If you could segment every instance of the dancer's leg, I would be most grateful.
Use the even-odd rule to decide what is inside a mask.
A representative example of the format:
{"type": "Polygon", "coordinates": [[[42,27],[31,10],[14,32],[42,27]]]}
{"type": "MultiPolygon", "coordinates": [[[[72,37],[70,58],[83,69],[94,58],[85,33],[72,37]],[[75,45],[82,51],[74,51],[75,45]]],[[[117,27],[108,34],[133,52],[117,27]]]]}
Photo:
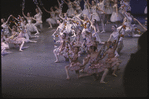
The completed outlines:
{"type": "Polygon", "coordinates": [[[69,65],[64,67],[66,68],[65,69],[67,77],[66,79],[69,80],[70,78],[68,69],[69,65]]]}
{"type": "Polygon", "coordinates": [[[109,70],[107,69],[105,69],[101,79],[100,82],[101,83],[107,83],[105,82],[104,81],[104,80],[106,76],[107,75],[109,70]]]}
{"type": "Polygon", "coordinates": [[[22,41],[22,42],[20,46],[19,51],[23,51],[22,48],[25,42],[26,41],[22,41]]]}

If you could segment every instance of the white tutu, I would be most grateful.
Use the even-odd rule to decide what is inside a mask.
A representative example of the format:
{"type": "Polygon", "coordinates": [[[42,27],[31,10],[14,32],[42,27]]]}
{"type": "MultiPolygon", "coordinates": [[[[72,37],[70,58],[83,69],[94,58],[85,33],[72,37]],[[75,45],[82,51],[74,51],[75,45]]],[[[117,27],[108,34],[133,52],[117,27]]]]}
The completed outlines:
{"type": "Polygon", "coordinates": [[[31,23],[27,23],[29,24],[26,24],[27,31],[34,32],[37,30],[35,28],[37,27],[33,24],[31,23]]]}
{"type": "Polygon", "coordinates": [[[1,50],[8,49],[9,49],[9,45],[3,42],[1,44],[1,50]]]}
{"type": "Polygon", "coordinates": [[[3,28],[4,34],[5,35],[9,35],[10,33],[8,27],[6,23],[4,23],[0,26],[3,28]]]}
{"type": "Polygon", "coordinates": [[[8,28],[5,28],[4,31],[4,35],[9,35],[10,33],[8,28]]]}
{"type": "Polygon", "coordinates": [[[60,19],[57,15],[55,18],[56,20],[60,19]]]}
{"type": "Polygon", "coordinates": [[[67,11],[68,16],[72,16],[74,13],[74,9],[73,8],[69,8],[67,11]]]}
{"type": "Polygon", "coordinates": [[[121,21],[123,18],[122,14],[118,13],[118,16],[116,12],[113,12],[111,16],[110,21],[113,22],[121,21]]]}
{"type": "Polygon", "coordinates": [[[73,30],[70,28],[74,25],[71,24],[67,24],[64,32],[69,33],[73,30]]]}
{"type": "Polygon", "coordinates": [[[107,13],[105,14],[112,14],[113,10],[113,9],[110,5],[109,7],[105,7],[105,10],[103,10],[107,13]]]}
{"type": "Polygon", "coordinates": [[[108,14],[112,14],[113,10],[113,8],[110,4],[110,0],[106,0],[105,3],[104,11],[108,14]]]}
{"type": "Polygon", "coordinates": [[[88,9],[85,9],[82,11],[83,15],[87,15],[88,17],[89,18],[90,18],[90,14],[88,9]]]}
{"type": "Polygon", "coordinates": [[[92,16],[92,20],[91,18],[92,22],[95,18],[97,20],[95,21],[100,21],[100,19],[97,13],[94,13],[92,16]]]}
{"type": "Polygon", "coordinates": [[[52,24],[56,24],[56,23],[55,19],[51,18],[49,18],[45,20],[47,21],[45,22],[50,22],[52,24]]]}
{"type": "Polygon", "coordinates": [[[96,21],[100,21],[100,19],[97,13],[97,12],[96,8],[97,10],[96,6],[92,6],[91,10],[93,15],[92,14],[92,19],[91,19],[93,22],[93,19],[96,19],[96,21]]]}

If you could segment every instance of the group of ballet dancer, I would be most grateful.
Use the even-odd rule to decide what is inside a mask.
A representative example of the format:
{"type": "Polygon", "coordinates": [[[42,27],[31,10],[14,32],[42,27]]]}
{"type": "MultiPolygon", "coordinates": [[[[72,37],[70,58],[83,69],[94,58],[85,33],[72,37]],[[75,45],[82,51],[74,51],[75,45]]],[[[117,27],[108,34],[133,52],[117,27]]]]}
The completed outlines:
{"type": "MultiPolygon", "coordinates": [[[[113,71],[112,75],[115,76],[121,62],[120,58],[119,60],[120,55],[119,55],[124,46],[123,42],[123,38],[126,36],[136,37],[140,37],[141,33],[140,29],[137,28],[132,22],[133,20],[137,22],[145,31],[147,30],[145,26],[141,24],[138,20],[131,15],[131,11],[130,0],[89,0],[84,0],[84,8],[82,11],[80,4],[81,0],[74,0],[73,2],[69,0],[60,0],[62,1],[57,0],[58,6],[51,7],[49,11],[45,8],[41,0],[39,0],[40,4],[45,11],[52,16],[45,21],[48,22],[50,30],[56,24],[58,24],[58,27],[52,35],[54,42],[54,48],[53,52],[56,59],[56,63],[60,62],[59,59],[60,56],[63,56],[65,60],[71,63],[65,67],[67,78],[65,78],[70,80],[69,71],[75,71],[78,78],[93,75],[97,81],[99,77],[99,73],[104,72],[101,78],[100,83],[105,83],[104,79],[110,69],[114,70],[113,71]],[[106,24],[111,22],[116,24],[111,26],[112,32],[108,40],[104,42],[100,39],[99,33],[104,33],[106,32],[105,28],[106,24]],[[64,3],[68,4],[68,9],[66,13],[62,13],[64,3]],[[123,21],[121,25],[117,26],[119,22],[123,21]],[[101,24],[102,30],[101,32],[99,26],[101,24]],[[85,56],[81,61],[82,55],[86,55],[85,56]],[[118,2],[121,5],[118,8],[118,2]],[[79,72],[86,72],[82,74],[79,72]]],[[[1,37],[1,54],[6,53],[6,49],[9,49],[9,44],[11,43],[15,45],[19,45],[19,51],[23,51],[22,50],[24,43],[28,42],[32,42],[36,43],[38,41],[29,40],[35,37],[39,37],[38,35],[42,29],[42,17],[43,13],[39,6],[37,0],[33,0],[36,5],[36,10],[35,10],[37,14],[33,17],[31,17],[28,11],[27,16],[24,14],[24,10],[25,0],[23,0],[22,7],[22,12],[23,18],[19,14],[18,19],[12,15],[9,16],[7,20],[1,19],[2,25],[0,26],[4,29],[1,32],[2,36],[1,37]],[[9,22],[14,24],[11,29],[9,25],[9,22]],[[36,21],[36,23],[32,23],[32,19],[36,21]],[[33,35],[31,33],[33,32],[37,32],[33,35]],[[10,21],[10,17],[12,20],[10,21]],[[26,23],[25,18],[27,21],[26,23]],[[11,32],[10,34],[9,29],[11,32]]],[[[144,13],[147,14],[147,11],[144,13]]],[[[147,6],[146,9],[147,10],[147,6]]]]}
{"type": "MultiPolygon", "coordinates": [[[[119,68],[119,66],[121,62],[121,60],[119,60],[119,54],[123,48],[124,46],[123,42],[123,38],[128,35],[128,36],[135,37],[140,37],[141,33],[140,29],[139,29],[134,25],[136,24],[132,24],[132,20],[136,21],[144,30],[145,31],[147,30],[145,26],[144,26],[135,18],[131,15],[131,13],[130,0],[121,0],[120,2],[121,6],[118,8],[117,0],[92,0],[91,5],[89,1],[90,0],[84,1],[84,7],[83,11],[80,7],[80,1],[82,0],[76,0],[73,2],[69,1],[71,0],[66,0],[69,2],[63,1],[68,5],[68,9],[67,12],[63,15],[60,11],[59,16],[59,17],[55,17],[59,19],[51,19],[53,18],[47,19],[51,22],[50,20],[57,20],[57,22],[59,25],[56,30],[52,35],[54,40],[54,48],[53,52],[56,58],[56,63],[60,62],[59,59],[60,56],[63,56],[65,60],[70,62],[70,64],[66,66],[65,65],[66,75],[67,75],[66,79],[70,79],[69,72],[70,71],[75,71],[77,75],[78,79],[85,76],[89,76],[93,75],[97,81],[98,77],[99,79],[99,75],[102,71],[104,73],[103,74],[101,78],[100,83],[105,83],[104,79],[110,69],[114,69],[112,75],[117,77],[116,72],[119,68]],[[108,16],[106,20],[109,24],[109,20],[116,23],[123,20],[122,24],[118,27],[117,25],[112,25],[112,32],[109,38],[106,42],[102,42],[99,36],[99,33],[104,33],[105,31],[105,16],[108,16]],[[100,31],[99,26],[100,22],[102,27],[102,31],[100,31]],[[82,55],[85,53],[86,57],[82,57],[82,55]],[[85,72],[85,74],[80,74],[80,72],[85,72]],[[110,15],[111,13],[111,17],[109,17],[110,15]],[[103,45],[102,47],[99,45],[103,45]]],[[[61,5],[61,3],[58,4],[61,5]]]]}

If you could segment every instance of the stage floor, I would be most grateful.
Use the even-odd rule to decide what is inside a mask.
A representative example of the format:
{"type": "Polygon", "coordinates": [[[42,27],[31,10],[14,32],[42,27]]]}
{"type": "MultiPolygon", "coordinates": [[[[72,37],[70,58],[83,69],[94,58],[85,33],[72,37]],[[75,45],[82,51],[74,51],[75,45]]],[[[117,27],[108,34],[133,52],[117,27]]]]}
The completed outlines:
{"type": "MultiPolygon", "coordinates": [[[[51,36],[53,32],[54,32],[56,28],[52,29],[48,29],[47,25],[44,25],[44,29],[41,33],[39,38],[35,38],[34,40],[37,40],[37,43],[25,43],[24,47],[25,46],[30,46],[22,52],[19,52],[18,49],[11,49],[9,50],[13,53],[3,56],[1,59],[2,62],[1,65],[2,74],[1,72],[2,88],[2,93],[3,97],[10,98],[8,97],[17,98],[39,98],[68,97],[125,97],[125,96],[122,84],[122,79],[124,70],[127,63],[130,57],[131,53],[135,53],[137,50],[137,44],[138,38],[133,38],[125,37],[124,40],[124,47],[122,51],[121,50],[120,58],[122,62],[120,66],[120,70],[116,73],[119,77],[114,77],[110,74],[106,75],[105,81],[109,83],[105,84],[100,84],[100,80],[96,81],[94,81],[94,77],[93,76],[77,79],[77,77],[75,73],[70,71],[70,75],[71,79],[66,81],[66,77],[65,66],[69,64],[69,62],[65,62],[63,58],[64,57],[60,57],[60,63],[54,63],[55,59],[55,57],[53,53],[54,46],[52,36],[51,36]]],[[[110,33],[112,24],[107,24],[106,27],[106,33],[100,34],[100,37],[102,41],[107,41],[111,32],[110,33]]],[[[137,25],[141,31],[144,31],[141,27],[137,25]]]]}

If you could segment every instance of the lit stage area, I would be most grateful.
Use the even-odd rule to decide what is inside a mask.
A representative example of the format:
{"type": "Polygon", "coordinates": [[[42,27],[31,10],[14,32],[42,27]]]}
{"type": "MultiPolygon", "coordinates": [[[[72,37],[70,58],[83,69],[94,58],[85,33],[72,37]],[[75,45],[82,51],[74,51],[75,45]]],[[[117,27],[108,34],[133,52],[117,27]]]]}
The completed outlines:
{"type": "MultiPolygon", "coordinates": [[[[123,92],[122,79],[124,70],[127,63],[130,58],[131,54],[136,52],[138,48],[137,44],[138,40],[138,38],[134,38],[126,37],[124,39],[124,47],[122,51],[121,50],[120,59],[123,61],[120,65],[120,69],[117,73],[118,77],[113,77],[110,73],[106,76],[105,80],[108,84],[100,84],[100,80],[96,81],[94,81],[94,77],[92,76],[77,79],[75,72],[70,72],[70,75],[71,79],[66,81],[66,77],[65,66],[69,64],[69,62],[65,62],[63,57],[60,57],[60,63],[55,63],[55,57],[53,53],[54,45],[52,35],[56,28],[52,29],[48,29],[47,24],[45,24],[44,27],[43,31],[41,33],[39,38],[33,39],[38,41],[36,42],[38,43],[27,43],[23,46],[29,46],[29,48],[23,50],[25,51],[19,53],[18,48],[12,48],[9,50],[13,53],[3,56],[1,59],[1,72],[2,90],[2,94],[4,97],[25,98],[40,98],[63,97],[125,97],[124,90],[123,92]]],[[[102,41],[106,41],[109,37],[111,33],[110,31],[112,24],[107,24],[106,29],[107,32],[105,33],[100,34],[101,39],[102,41]]],[[[142,30],[140,31],[145,31],[138,25],[137,26],[142,30]]]]}
{"type": "MultiPolygon", "coordinates": [[[[33,38],[30,40],[36,40],[38,43],[25,43],[23,47],[28,47],[19,52],[19,48],[15,48],[12,44],[9,49],[10,53],[1,57],[1,92],[3,98],[81,98],[85,98],[114,97],[127,97],[124,90],[123,81],[124,71],[127,64],[130,59],[131,54],[138,52],[138,39],[140,38],[136,38],[125,36],[123,39],[124,47],[121,51],[119,58],[122,62],[119,67],[120,70],[116,71],[117,77],[113,77],[111,70],[105,78],[105,84],[99,82],[103,73],[102,71],[99,75],[99,80],[95,80],[93,76],[90,76],[81,78],[77,78],[75,71],[69,71],[70,80],[66,80],[66,74],[65,67],[69,64],[69,61],[65,61],[63,56],[59,56],[60,63],[55,63],[55,57],[53,53],[54,43],[52,35],[58,26],[49,29],[49,24],[45,20],[44,16],[43,28],[40,33],[38,38],[33,38]]],[[[110,36],[112,32],[111,28],[115,23],[110,23],[105,25],[105,33],[99,33],[100,38],[103,42],[107,41],[110,36]]],[[[134,14],[134,18],[138,19],[144,26],[145,22],[146,15],[142,14],[134,14]]],[[[136,22],[131,24],[136,24],[136,27],[143,33],[146,31],[136,22]]],[[[88,54],[82,54],[79,58],[80,61],[88,54]]],[[[117,23],[118,27],[123,23],[117,23]]],[[[101,23],[99,26],[100,30],[102,29],[101,23]]],[[[100,47],[104,46],[99,44],[98,46],[100,47]]],[[[84,74],[82,71],[80,74],[84,74]]],[[[50,0],[53,1],[55,0],[50,0]]]]}

